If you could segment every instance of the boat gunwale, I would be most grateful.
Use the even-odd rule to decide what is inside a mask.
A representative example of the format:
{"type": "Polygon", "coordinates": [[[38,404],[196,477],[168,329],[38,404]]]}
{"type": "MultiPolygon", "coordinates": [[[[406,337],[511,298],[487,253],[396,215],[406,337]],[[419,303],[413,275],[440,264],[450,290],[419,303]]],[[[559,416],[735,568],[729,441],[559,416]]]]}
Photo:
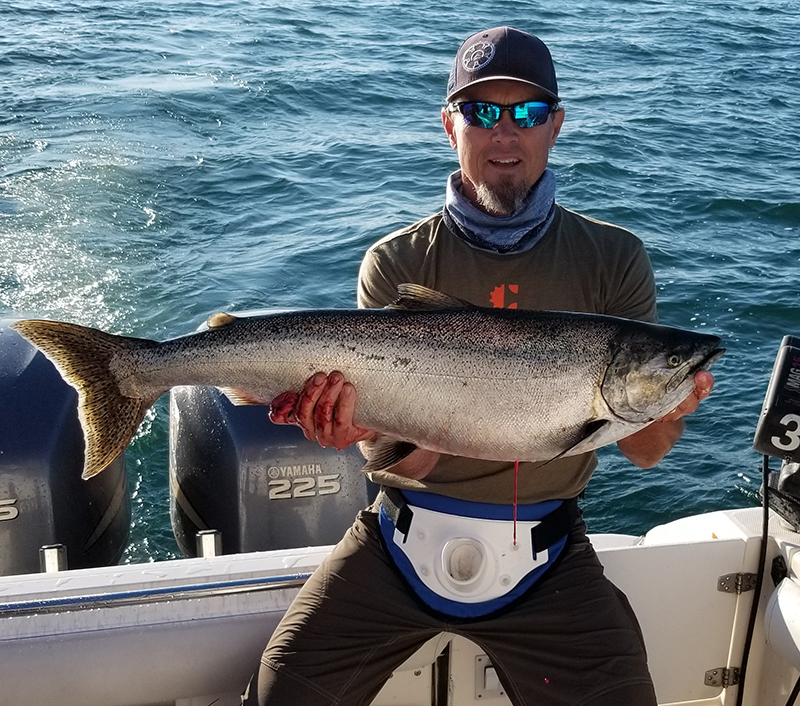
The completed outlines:
{"type": "Polygon", "coordinates": [[[208,582],[178,586],[159,587],[49,598],[40,598],[4,603],[0,603],[0,618],[5,617],[122,607],[134,604],[175,601],[290,588],[299,588],[310,577],[311,572],[298,573],[243,579],[208,582]]]}

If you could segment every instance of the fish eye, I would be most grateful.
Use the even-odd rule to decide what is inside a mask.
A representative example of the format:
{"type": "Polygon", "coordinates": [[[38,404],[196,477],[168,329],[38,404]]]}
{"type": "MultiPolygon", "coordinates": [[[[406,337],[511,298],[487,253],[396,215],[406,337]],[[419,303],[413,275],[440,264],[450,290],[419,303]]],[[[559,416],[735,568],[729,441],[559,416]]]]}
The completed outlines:
{"type": "Polygon", "coordinates": [[[667,358],[667,365],[671,368],[675,368],[679,366],[683,361],[682,355],[676,353],[672,353],[667,358]]]}

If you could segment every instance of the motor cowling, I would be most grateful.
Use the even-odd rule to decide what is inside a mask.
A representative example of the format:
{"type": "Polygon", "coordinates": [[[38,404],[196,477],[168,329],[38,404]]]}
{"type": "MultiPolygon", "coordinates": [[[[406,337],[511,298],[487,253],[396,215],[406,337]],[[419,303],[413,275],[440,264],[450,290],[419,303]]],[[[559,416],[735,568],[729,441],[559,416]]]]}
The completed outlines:
{"type": "Polygon", "coordinates": [[[84,463],[84,442],[77,411],[77,393],[63,379],[48,359],[10,327],[11,320],[0,320],[0,490],[0,575],[40,572],[40,547],[61,544],[66,548],[67,568],[84,568],[117,564],[128,542],[131,513],[124,460],[121,455],[103,473],[88,480],[80,479],[84,463]]]}
{"type": "Polygon", "coordinates": [[[351,524],[357,512],[371,504],[379,490],[361,471],[365,461],[354,446],[340,452],[308,441],[298,427],[273,425],[269,420],[267,406],[235,406],[215,387],[176,387],[171,391],[170,412],[170,487],[172,528],[179,546],[185,556],[197,556],[196,536],[199,531],[214,530],[220,531],[222,554],[335,544],[351,524]]]}

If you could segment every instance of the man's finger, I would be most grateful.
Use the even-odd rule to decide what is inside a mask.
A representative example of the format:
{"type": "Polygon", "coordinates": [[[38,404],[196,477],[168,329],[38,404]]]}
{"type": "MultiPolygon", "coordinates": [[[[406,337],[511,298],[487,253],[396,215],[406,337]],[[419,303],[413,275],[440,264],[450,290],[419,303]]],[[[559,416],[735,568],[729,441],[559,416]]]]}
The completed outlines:
{"type": "Polygon", "coordinates": [[[342,387],[334,413],[331,430],[332,434],[332,445],[336,448],[340,450],[352,443],[353,429],[352,423],[356,397],[354,387],[349,383],[345,383],[342,387]]]}
{"type": "Polygon", "coordinates": [[[337,449],[341,450],[354,443],[374,436],[374,432],[354,424],[353,420],[357,395],[355,387],[349,383],[345,383],[339,396],[338,402],[334,411],[333,428],[333,444],[337,449]]]}
{"type": "Polygon", "coordinates": [[[328,378],[324,373],[317,373],[306,381],[295,410],[296,422],[303,430],[304,434],[308,440],[317,441],[317,433],[314,421],[314,411],[318,401],[326,386],[328,378]]]}
{"type": "Polygon", "coordinates": [[[676,421],[681,418],[696,411],[701,401],[710,395],[714,382],[713,376],[709,371],[702,370],[695,374],[695,386],[691,393],[674,409],[670,412],[662,417],[660,421],[676,421]]]}
{"type": "Polygon", "coordinates": [[[299,396],[296,392],[287,391],[274,398],[270,404],[269,419],[276,424],[296,424],[295,409],[299,396]]]}
{"type": "Polygon", "coordinates": [[[702,370],[695,374],[695,388],[694,392],[698,399],[701,400],[708,396],[712,391],[714,384],[714,376],[708,371],[702,370]]]}
{"type": "Polygon", "coordinates": [[[334,410],[344,383],[342,374],[334,371],[327,378],[328,382],[323,388],[317,399],[313,414],[314,427],[317,441],[324,447],[334,445],[333,424],[334,410]]]}

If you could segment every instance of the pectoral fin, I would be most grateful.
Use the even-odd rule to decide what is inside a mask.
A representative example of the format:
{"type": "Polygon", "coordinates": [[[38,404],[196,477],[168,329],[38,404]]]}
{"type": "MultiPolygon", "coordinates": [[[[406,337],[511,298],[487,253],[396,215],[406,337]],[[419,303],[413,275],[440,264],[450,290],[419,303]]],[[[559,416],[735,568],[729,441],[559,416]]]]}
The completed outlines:
{"type": "Polygon", "coordinates": [[[537,467],[540,468],[558,459],[570,454],[580,447],[585,445],[587,451],[598,447],[604,445],[604,441],[593,447],[592,443],[599,440],[602,436],[604,432],[611,424],[610,420],[601,419],[588,422],[580,439],[569,447],[554,457],[537,467]]]}
{"type": "MultiPolygon", "coordinates": [[[[612,423],[606,419],[597,419],[586,424],[582,438],[561,455],[565,455],[583,445],[591,445],[594,441],[599,441],[605,431],[612,423]]],[[[603,445],[602,441],[598,446],[603,445]]]]}
{"type": "Polygon", "coordinates": [[[375,443],[370,453],[370,457],[362,470],[366,472],[386,471],[412,454],[418,447],[411,442],[401,441],[387,437],[380,437],[375,443]]]}

